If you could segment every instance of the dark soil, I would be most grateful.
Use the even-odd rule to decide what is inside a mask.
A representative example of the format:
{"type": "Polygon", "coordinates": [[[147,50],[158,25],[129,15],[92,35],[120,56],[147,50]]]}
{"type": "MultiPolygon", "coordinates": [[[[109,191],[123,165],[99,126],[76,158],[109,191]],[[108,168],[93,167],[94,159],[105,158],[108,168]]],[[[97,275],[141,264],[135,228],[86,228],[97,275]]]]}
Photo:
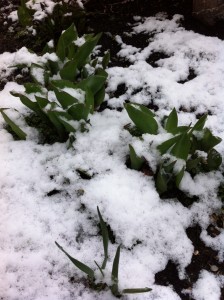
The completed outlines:
{"type": "MultiPolygon", "coordinates": [[[[192,0],[150,0],[137,0],[128,2],[116,0],[89,0],[86,6],[87,14],[84,32],[104,32],[101,39],[102,51],[103,52],[110,48],[111,58],[110,66],[117,66],[126,67],[130,64],[122,58],[115,56],[120,48],[114,37],[118,35],[122,36],[124,42],[139,48],[144,48],[147,44],[149,37],[143,34],[130,37],[123,33],[130,30],[129,24],[133,22],[133,15],[149,16],[162,11],[167,12],[169,17],[177,13],[183,14],[185,18],[182,25],[188,30],[192,30],[201,34],[216,36],[222,39],[224,38],[224,26],[217,24],[211,28],[207,27],[191,17],[192,4],[192,0]]],[[[186,269],[187,277],[184,281],[179,279],[177,270],[178,266],[173,262],[169,262],[164,270],[156,274],[155,279],[157,284],[166,286],[171,285],[178,294],[182,300],[186,300],[193,299],[190,294],[193,284],[197,281],[200,271],[204,269],[212,272],[211,266],[217,266],[219,270],[215,273],[224,275],[224,265],[219,263],[217,256],[217,252],[208,247],[200,240],[201,228],[197,225],[186,230],[188,237],[192,242],[195,249],[191,264],[186,269]]],[[[24,46],[30,47],[27,36],[18,38],[18,30],[14,24],[14,31],[7,30],[13,25],[7,19],[7,15],[19,5],[19,0],[8,1],[6,0],[0,0],[0,53],[7,52],[13,52],[24,46]]],[[[209,234],[214,237],[220,233],[220,229],[223,228],[223,216],[217,216],[216,220],[211,219],[211,224],[207,229],[209,234]]],[[[174,191],[174,195],[167,195],[179,199],[184,206],[188,206],[198,199],[190,199],[179,191],[174,191]]],[[[148,59],[148,63],[157,68],[157,61],[165,57],[163,53],[153,53],[148,59]]],[[[113,96],[118,97],[124,93],[126,88],[125,85],[120,85],[113,96]]],[[[147,176],[153,176],[151,169],[145,164],[142,170],[147,176]]],[[[195,75],[193,70],[189,70],[189,77],[184,81],[178,83],[182,84],[193,79],[195,75]]],[[[40,46],[31,43],[32,50],[40,51],[40,46]]],[[[108,107],[106,102],[99,107],[101,111],[108,107]]],[[[54,190],[49,192],[49,197],[61,191],[54,190]]],[[[58,27],[61,31],[65,25],[59,22],[58,27]]],[[[152,109],[159,109],[152,104],[148,105],[152,109]]],[[[222,295],[220,300],[224,300],[224,289],[222,289],[222,295]]],[[[0,88],[4,87],[5,82],[3,80],[0,84],[0,88]]],[[[16,80],[16,72],[11,79],[16,80]]],[[[46,36],[46,42],[52,37],[46,36]]],[[[77,282],[77,280],[73,278],[70,280],[77,282]]],[[[22,78],[21,82],[27,78],[22,78]]],[[[80,174],[81,177],[86,175],[80,174]]],[[[164,198],[168,197],[165,194],[164,198]]],[[[90,179],[85,177],[84,179],[90,179]]]]}

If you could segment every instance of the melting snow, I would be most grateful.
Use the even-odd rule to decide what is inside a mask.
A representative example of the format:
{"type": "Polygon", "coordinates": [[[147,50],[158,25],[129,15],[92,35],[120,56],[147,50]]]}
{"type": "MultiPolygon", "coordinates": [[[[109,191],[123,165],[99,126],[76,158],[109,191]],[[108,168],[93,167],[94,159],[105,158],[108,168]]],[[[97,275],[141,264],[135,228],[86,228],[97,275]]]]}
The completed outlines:
{"type": "MultiPolygon", "coordinates": [[[[103,249],[97,226],[98,220],[96,207],[99,206],[104,219],[111,227],[115,236],[115,245],[110,245],[108,270],[111,270],[112,262],[118,244],[122,244],[119,275],[121,288],[143,287],[147,286],[153,288],[152,292],[146,294],[127,296],[127,299],[142,299],[175,300],[180,298],[171,287],[158,286],[154,284],[155,280],[154,275],[165,268],[169,259],[177,264],[180,278],[185,277],[185,268],[191,261],[194,248],[185,231],[188,227],[198,222],[204,230],[209,223],[209,214],[222,206],[216,195],[217,186],[221,176],[220,172],[199,175],[192,179],[186,174],[181,184],[182,189],[199,197],[199,201],[187,209],[174,199],[164,201],[160,199],[151,178],[133,170],[128,169],[125,164],[128,153],[128,143],[135,145],[137,153],[141,153],[155,164],[155,156],[150,154],[148,144],[152,140],[156,145],[159,141],[150,135],[145,135],[144,143],[140,143],[123,128],[130,121],[125,110],[120,112],[107,109],[100,113],[95,113],[90,119],[89,132],[77,134],[73,149],[67,150],[66,144],[38,145],[36,130],[25,125],[21,117],[12,112],[12,116],[28,134],[27,141],[14,141],[11,136],[4,128],[4,121],[0,115],[0,159],[1,163],[0,178],[0,208],[1,212],[0,233],[0,294],[2,299],[19,300],[114,299],[109,291],[99,293],[86,289],[82,284],[83,274],[59,251],[54,243],[55,239],[72,255],[95,269],[94,260],[101,262],[103,257],[103,249]],[[77,171],[81,169],[93,177],[89,180],[82,179],[77,171]],[[75,284],[68,280],[73,276],[77,280],[75,284]]],[[[181,16],[175,15],[172,20],[166,20],[163,15],[142,19],[133,27],[132,36],[143,32],[150,37],[147,45],[143,50],[123,43],[121,38],[117,37],[122,49],[119,54],[131,63],[128,68],[114,67],[108,69],[109,76],[107,91],[108,104],[113,108],[121,107],[126,99],[147,105],[152,99],[159,109],[156,113],[158,119],[169,113],[174,106],[178,111],[182,106],[187,111],[179,113],[181,125],[195,121],[195,114],[210,111],[213,115],[208,117],[207,126],[224,140],[224,42],[215,37],[206,37],[184,29],[178,25],[181,16]],[[145,61],[154,52],[164,52],[169,58],[160,59],[154,68],[145,61]],[[109,96],[122,83],[126,85],[127,91],[119,98],[109,96]],[[193,80],[183,83],[179,82],[186,80],[192,68],[196,76],[193,80]],[[132,94],[141,88],[139,92],[132,94]]],[[[203,270],[191,293],[198,300],[218,300],[220,296],[220,288],[224,283],[224,279],[203,270]]],[[[0,69],[1,77],[11,74],[9,67],[21,63],[41,62],[41,58],[28,52],[25,47],[14,53],[5,53],[0,55],[0,69]]],[[[10,94],[11,90],[24,91],[23,87],[9,81],[0,95],[0,107],[14,107],[23,114],[28,112],[17,99],[10,94]]],[[[219,258],[222,262],[224,245],[223,232],[216,238],[209,237],[203,230],[201,237],[206,244],[219,251],[219,258]]],[[[217,149],[224,155],[223,142],[217,149]]]]}

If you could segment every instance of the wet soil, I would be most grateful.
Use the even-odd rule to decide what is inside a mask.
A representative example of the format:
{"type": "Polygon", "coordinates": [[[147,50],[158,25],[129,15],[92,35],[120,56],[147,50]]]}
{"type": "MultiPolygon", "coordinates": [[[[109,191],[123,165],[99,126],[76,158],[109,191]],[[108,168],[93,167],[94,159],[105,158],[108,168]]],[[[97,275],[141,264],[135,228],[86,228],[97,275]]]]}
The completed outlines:
{"type": "MultiPolygon", "coordinates": [[[[143,34],[132,37],[123,34],[130,30],[130,24],[133,23],[133,16],[150,16],[162,11],[167,12],[170,17],[176,13],[184,14],[185,18],[182,25],[188,30],[192,30],[205,35],[216,36],[224,40],[224,26],[221,24],[216,24],[212,27],[207,27],[191,17],[192,1],[186,0],[174,1],[176,0],[154,0],[150,1],[144,0],[137,0],[129,2],[116,0],[89,0],[86,5],[87,14],[84,32],[103,32],[101,40],[102,52],[110,48],[111,58],[110,66],[118,66],[125,67],[129,66],[129,62],[122,58],[115,56],[120,49],[119,45],[115,39],[116,34],[122,36],[124,42],[139,48],[144,48],[147,44],[149,37],[143,34]]],[[[178,267],[174,262],[170,261],[164,270],[156,274],[155,278],[156,284],[167,286],[172,286],[181,299],[186,300],[198,300],[191,297],[191,289],[198,278],[201,270],[207,270],[216,274],[220,274],[224,275],[224,265],[220,263],[217,257],[217,252],[205,245],[200,238],[201,228],[197,225],[186,230],[187,235],[192,242],[195,249],[191,264],[186,268],[187,278],[181,281],[178,276],[178,267]],[[211,266],[217,266],[216,272],[212,271],[211,266]]],[[[15,24],[12,30],[12,22],[7,19],[7,15],[18,7],[19,0],[8,1],[6,0],[0,0],[0,53],[7,52],[13,52],[24,46],[29,46],[27,37],[18,38],[17,34],[19,34],[15,24]]],[[[218,215],[215,220],[211,218],[211,223],[207,230],[209,234],[213,237],[217,236],[224,225],[223,216],[218,215]]],[[[164,53],[154,53],[146,61],[154,67],[157,67],[157,61],[164,57],[164,53]]],[[[184,206],[188,206],[192,204],[192,199],[188,199],[177,191],[173,195],[174,198],[179,198],[184,206]]],[[[118,97],[125,92],[125,85],[120,85],[113,96],[118,97]]],[[[143,172],[149,176],[153,176],[153,174],[148,166],[144,164],[143,172]]],[[[189,78],[186,80],[191,80],[195,75],[193,70],[189,70],[189,78]]],[[[106,101],[100,108],[101,111],[108,108],[106,101]]],[[[40,47],[32,43],[33,50],[39,51],[40,47]]],[[[220,300],[224,300],[224,289],[222,289],[222,294],[220,300]]],[[[3,80],[0,84],[1,90],[4,86],[5,82],[3,80]]],[[[59,28],[63,29],[64,24],[58,24],[59,28]]],[[[15,73],[11,79],[15,80],[15,73]]],[[[59,191],[52,191],[50,195],[59,191]]],[[[153,103],[150,108],[154,110],[153,103]]],[[[46,36],[48,42],[50,38],[46,36]]]]}

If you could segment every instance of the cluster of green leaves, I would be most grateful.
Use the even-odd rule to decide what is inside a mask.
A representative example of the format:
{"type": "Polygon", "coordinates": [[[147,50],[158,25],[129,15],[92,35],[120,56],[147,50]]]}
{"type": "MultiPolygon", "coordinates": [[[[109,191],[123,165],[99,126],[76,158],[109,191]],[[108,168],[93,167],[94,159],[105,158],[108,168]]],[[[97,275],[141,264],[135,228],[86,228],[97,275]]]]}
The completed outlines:
{"type": "MultiPolygon", "coordinates": [[[[90,282],[90,286],[96,289],[101,289],[108,285],[103,281],[104,275],[104,271],[106,267],[108,259],[108,253],[109,235],[106,223],[105,223],[98,207],[97,206],[98,215],[100,223],[100,227],[103,239],[104,257],[101,267],[96,261],[94,261],[102,276],[102,284],[94,284],[96,278],[94,270],[85,264],[71,256],[56,242],[55,242],[58,247],[72,262],[75,266],[87,275],[90,282]]],[[[123,294],[127,294],[144,293],[152,290],[149,288],[137,288],[125,289],[120,292],[119,290],[118,283],[119,264],[120,256],[120,250],[121,246],[119,245],[116,252],[113,262],[112,270],[111,275],[111,284],[109,287],[114,296],[119,297],[123,294]]]]}
{"type": "Polygon", "coordinates": [[[28,6],[27,5],[28,0],[21,0],[17,11],[19,23],[22,28],[22,31],[19,27],[19,32],[18,37],[23,36],[28,38],[30,36],[29,29],[27,32],[27,28],[32,27],[36,32],[36,38],[32,41],[30,41],[34,46],[43,45],[49,37],[55,40],[60,34],[59,30],[67,28],[72,22],[74,22],[79,31],[83,31],[85,24],[86,13],[77,3],[76,1],[71,1],[57,0],[53,9],[52,13],[48,12],[45,2],[40,2],[41,9],[44,11],[45,17],[40,20],[33,18],[36,11],[28,6]],[[57,25],[60,24],[60,26],[57,25]]]}
{"type": "MultiPolygon", "coordinates": [[[[178,188],[183,177],[185,171],[187,171],[193,176],[201,172],[208,172],[213,170],[217,170],[222,162],[222,158],[218,151],[213,148],[222,141],[220,138],[213,135],[209,129],[204,127],[208,115],[203,115],[196,123],[194,126],[178,126],[178,117],[175,107],[169,115],[162,123],[165,131],[173,135],[173,137],[165,141],[157,147],[161,156],[160,163],[158,166],[156,177],[156,186],[159,193],[161,194],[172,188],[176,187],[178,188]],[[178,160],[182,160],[182,165],[181,169],[175,168],[178,160]]],[[[133,103],[129,103],[124,105],[129,116],[141,134],[149,133],[154,135],[158,134],[159,125],[155,118],[155,114],[145,106],[133,103]]],[[[141,169],[144,159],[140,157],[138,157],[133,147],[130,144],[130,153],[131,167],[137,170],[141,169]]]]}
{"type": "MultiPolygon", "coordinates": [[[[75,42],[79,39],[76,28],[73,23],[69,28],[62,33],[56,46],[47,44],[43,52],[46,53],[53,53],[57,59],[53,60],[51,55],[47,55],[48,58],[44,64],[31,64],[30,71],[33,82],[24,84],[25,92],[21,93],[12,92],[13,96],[19,97],[22,103],[42,119],[44,123],[56,130],[60,141],[65,141],[70,133],[74,134],[77,129],[77,126],[84,130],[83,122],[87,122],[89,114],[92,114],[103,101],[105,96],[105,84],[107,77],[107,73],[105,70],[110,58],[108,51],[103,58],[99,58],[91,59],[92,52],[100,38],[101,34],[89,34],[82,36],[83,44],[79,46],[75,42]],[[83,101],[74,96],[74,92],[85,94],[85,100],[83,101]],[[80,120],[80,126],[76,125],[80,120]],[[55,77],[60,79],[54,80],[55,77]]],[[[1,109],[1,112],[6,122],[20,139],[25,139],[26,135],[1,109]]]]}

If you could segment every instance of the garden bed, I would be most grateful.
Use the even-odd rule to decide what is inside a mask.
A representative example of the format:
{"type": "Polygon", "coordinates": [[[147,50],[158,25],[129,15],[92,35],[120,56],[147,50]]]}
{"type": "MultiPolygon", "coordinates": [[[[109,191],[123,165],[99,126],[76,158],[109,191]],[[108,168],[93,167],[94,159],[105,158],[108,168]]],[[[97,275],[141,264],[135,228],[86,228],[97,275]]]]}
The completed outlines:
{"type": "MultiPolygon", "coordinates": [[[[131,134],[128,128],[133,123],[124,107],[131,102],[144,105],[153,111],[158,124],[162,124],[164,116],[168,116],[174,107],[177,112],[179,125],[194,125],[203,115],[208,114],[205,126],[209,128],[214,135],[224,139],[223,107],[224,85],[224,41],[211,35],[212,30],[191,22],[187,15],[185,19],[175,10],[150,16],[132,16],[135,6],[130,6],[127,13],[121,5],[108,14],[104,6],[88,16],[85,25],[79,30],[97,33],[103,31],[95,56],[103,56],[106,50],[110,49],[111,57],[108,67],[105,100],[89,118],[86,131],[76,133],[72,148],[67,149],[68,144],[56,142],[50,138],[41,139],[37,129],[39,123],[17,97],[12,96],[11,91],[24,92],[23,84],[32,80],[30,73],[10,68],[15,65],[41,61],[41,46],[35,44],[33,35],[32,49],[38,54],[28,52],[23,46],[29,48],[27,35],[14,37],[15,25],[6,16],[17,7],[0,0],[2,4],[0,22],[5,24],[1,33],[0,62],[1,87],[0,96],[0,106],[13,108],[9,115],[27,135],[25,141],[15,140],[1,116],[1,169],[0,176],[1,214],[0,233],[2,262],[0,268],[1,281],[5,283],[0,285],[0,299],[8,300],[17,299],[115,299],[109,288],[112,265],[117,247],[121,244],[121,253],[119,269],[119,289],[150,287],[152,291],[146,293],[122,296],[123,299],[164,299],[224,300],[224,239],[223,190],[219,187],[223,180],[223,163],[218,169],[192,176],[186,171],[179,186],[161,194],[156,189],[155,180],[158,171],[157,166],[160,160],[156,146],[171,136],[159,125],[158,135],[146,133],[139,137],[131,134]],[[94,269],[98,281],[103,278],[93,261],[102,262],[104,253],[97,205],[109,229],[109,256],[103,284],[93,287],[86,277],[55,245],[55,240],[74,257],[94,269]],[[144,163],[139,171],[131,169],[129,143],[133,146],[138,156],[144,158],[144,163]]],[[[215,148],[223,158],[224,150],[222,141],[215,148]]],[[[90,5],[89,12],[95,11],[90,5]]],[[[222,38],[221,29],[217,34],[222,38]]],[[[138,6],[143,15],[142,6],[138,6]]]]}

